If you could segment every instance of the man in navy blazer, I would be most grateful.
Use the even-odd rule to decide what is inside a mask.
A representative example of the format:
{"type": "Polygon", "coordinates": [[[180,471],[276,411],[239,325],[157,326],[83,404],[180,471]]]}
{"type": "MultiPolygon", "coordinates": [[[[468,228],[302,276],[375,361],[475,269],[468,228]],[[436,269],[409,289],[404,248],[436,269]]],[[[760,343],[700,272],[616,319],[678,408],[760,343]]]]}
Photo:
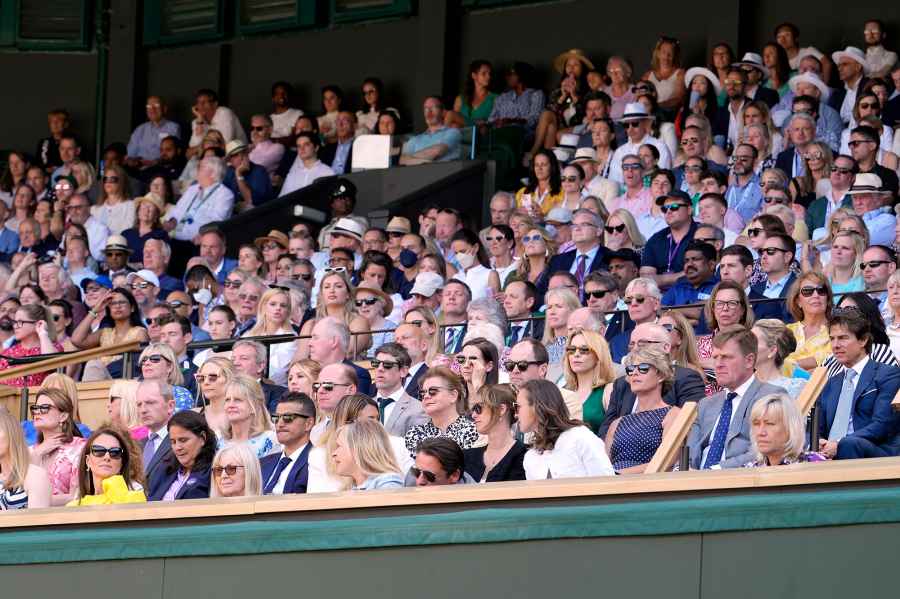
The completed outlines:
{"type": "Polygon", "coordinates": [[[802,156],[806,154],[809,146],[816,138],[816,120],[807,113],[795,113],[786,121],[785,130],[791,146],[777,155],[775,166],[785,172],[790,179],[801,174],[797,169],[803,165],[802,156]]]}
{"type": "Polygon", "coordinates": [[[168,431],[168,422],[175,410],[175,403],[172,387],[166,383],[155,380],[145,380],[140,383],[135,393],[137,410],[141,425],[148,429],[148,437],[140,442],[143,458],[145,480],[150,481],[159,471],[163,470],[172,453],[168,431]]]}
{"type": "Polygon", "coordinates": [[[311,398],[304,393],[290,392],[279,398],[272,419],[276,421],[275,426],[277,438],[282,447],[282,453],[264,456],[260,461],[262,476],[263,494],[289,494],[306,493],[309,473],[308,458],[312,445],[308,437],[316,421],[316,407],[311,398]]]}
{"type": "MultiPolygon", "coordinates": [[[[771,299],[786,298],[796,278],[796,274],[790,269],[795,256],[796,244],[792,237],[782,233],[769,235],[759,250],[761,268],[766,274],[766,280],[751,286],[751,292],[757,298],[761,296],[771,299]]],[[[766,302],[753,305],[756,318],[775,318],[788,322],[795,321],[785,302],[766,302]]]]}
{"type": "Polygon", "coordinates": [[[900,415],[892,410],[891,402],[900,388],[900,368],[876,362],[868,358],[873,340],[868,320],[858,311],[842,311],[829,319],[829,331],[834,357],[844,368],[844,372],[829,379],[818,399],[819,416],[819,450],[829,458],[842,459],[895,456],[900,455],[900,415]]]}
{"type": "MultiPolygon", "coordinates": [[[[584,280],[589,273],[604,268],[608,250],[600,244],[600,237],[604,223],[599,216],[586,209],[578,209],[573,214],[571,229],[575,249],[562,253],[551,258],[548,269],[551,274],[560,271],[568,272],[578,278],[580,274],[578,295],[580,299],[583,290],[584,280]],[[583,262],[583,267],[578,266],[583,262]]],[[[546,293],[549,282],[549,277],[539,290],[542,296],[546,293]]]]}
{"type": "Polygon", "coordinates": [[[200,252],[200,256],[206,259],[209,264],[212,271],[220,285],[224,284],[225,279],[230,272],[236,268],[238,264],[236,259],[229,258],[225,258],[226,244],[225,234],[222,232],[217,223],[211,223],[202,227],[199,232],[200,240],[199,246],[200,252]]]}

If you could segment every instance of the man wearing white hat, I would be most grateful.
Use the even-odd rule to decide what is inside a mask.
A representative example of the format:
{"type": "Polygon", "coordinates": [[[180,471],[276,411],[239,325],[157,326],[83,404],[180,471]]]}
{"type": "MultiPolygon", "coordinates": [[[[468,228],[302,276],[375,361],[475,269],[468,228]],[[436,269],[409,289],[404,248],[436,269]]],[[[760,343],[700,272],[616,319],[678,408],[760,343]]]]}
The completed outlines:
{"type": "Polygon", "coordinates": [[[881,179],[875,173],[858,173],[855,178],[853,184],[848,192],[850,196],[855,213],[862,218],[869,232],[870,238],[870,245],[879,245],[890,246],[894,242],[896,221],[891,207],[884,205],[892,195],[891,191],[884,188],[881,179]]]}
{"type": "Polygon", "coordinates": [[[641,145],[650,144],[658,149],[660,156],[658,164],[659,168],[664,169],[671,168],[672,158],[667,146],[659,139],[650,135],[650,128],[654,117],[649,114],[645,106],[640,101],[627,104],[622,118],[617,121],[625,127],[628,139],[626,143],[618,147],[611,160],[609,179],[621,184],[624,180],[622,169],[622,161],[625,156],[631,154],[638,154],[641,145]]]}
{"type": "Polygon", "coordinates": [[[858,48],[849,46],[843,50],[834,52],[831,57],[837,65],[840,80],[844,83],[844,87],[833,94],[830,102],[831,106],[838,110],[842,120],[845,124],[849,124],[853,117],[853,109],[858,91],[862,88],[867,70],[866,55],[858,48]]]}
{"type": "MultiPolygon", "coordinates": [[[[793,112],[794,100],[802,96],[807,96],[814,99],[818,102],[816,124],[816,139],[825,142],[836,153],[839,149],[843,124],[839,112],[827,104],[832,90],[813,71],[794,76],[789,81],[790,91],[785,96],[791,98],[785,110],[783,125],[793,112]]],[[[780,119],[782,114],[777,115],[780,119]]]]}
{"type": "Polygon", "coordinates": [[[777,91],[763,86],[762,82],[769,77],[768,70],[763,63],[762,58],[759,54],[751,52],[746,52],[741,61],[733,64],[743,70],[747,76],[747,80],[744,90],[744,95],[754,101],[763,101],[771,108],[777,104],[779,100],[779,96],[777,91]]]}
{"type": "MultiPolygon", "coordinates": [[[[814,55],[802,51],[799,63],[798,75],[812,75],[818,78],[820,89],[819,98],[821,103],[826,105],[833,91],[824,81],[823,72],[823,65],[820,59],[814,55]]],[[[774,124],[778,127],[782,127],[784,123],[791,114],[792,101],[796,93],[792,88],[781,97],[777,105],[770,111],[774,124]]],[[[835,109],[827,110],[820,108],[819,114],[824,116],[834,110],[834,116],[840,123],[840,127],[843,128],[843,123],[839,121],[840,117],[835,109]]]]}

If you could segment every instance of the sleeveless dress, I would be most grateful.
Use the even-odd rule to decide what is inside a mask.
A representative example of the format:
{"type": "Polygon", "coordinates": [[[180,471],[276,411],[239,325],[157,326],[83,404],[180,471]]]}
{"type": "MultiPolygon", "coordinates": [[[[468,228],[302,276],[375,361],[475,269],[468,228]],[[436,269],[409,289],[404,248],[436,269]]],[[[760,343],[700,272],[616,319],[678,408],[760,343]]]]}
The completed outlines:
{"type": "Polygon", "coordinates": [[[671,408],[667,406],[662,408],[629,414],[621,418],[616,430],[610,453],[611,460],[616,471],[648,463],[651,459],[661,444],[663,433],[663,420],[671,408]]]}

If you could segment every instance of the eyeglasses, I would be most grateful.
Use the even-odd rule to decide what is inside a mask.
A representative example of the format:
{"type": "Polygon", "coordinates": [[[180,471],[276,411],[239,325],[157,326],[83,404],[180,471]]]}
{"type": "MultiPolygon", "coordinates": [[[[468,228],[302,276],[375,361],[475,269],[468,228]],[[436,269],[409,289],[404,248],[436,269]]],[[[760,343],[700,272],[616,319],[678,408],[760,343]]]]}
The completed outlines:
{"type": "Polygon", "coordinates": [[[622,165],[622,169],[623,171],[632,170],[640,170],[644,167],[639,163],[627,163],[622,165]]]}
{"type": "Polygon", "coordinates": [[[260,297],[259,295],[251,294],[239,294],[238,297],[241,301],[248,301],[255,302],[259,301],[260,297]]]}
{"type": "Polygon", "coordinates": [[[385,370],[391,370],[400,366],[399,362],[389,361],[384,360],[372,359],[370,362],[372,368],[377,369],[380,367],[384,367],[385,370]]]}
{"type": "Polygon", "coordinates": [[[628,376],[632,375],[636,371],[642,374],[648,374],[653,365],[646,363],[642,363],[637,365],[629,365],[625,366],[625,371],[628,376]]]}
{"type": "Polygon", "coordinates": [[[152,284],[148,282],[143,282],[139,283],[133,283],[129,284],[129,289],[134,290],[138,289],[143,290],[149,288],[152,284]]]}
{"type": "Polygon", "coordinates": [[[765,196],[763,201],[767,204],[787,204],[788,201],[787,198],[780,196],[765,196]]]}
{"type": "MultiPolygon", "coordinates": [[[[685,172],[693,173],[697,173],[702,172],[703,168],[700,166],[692,165],[691,165],[683,167],[685,172]]],[[[734,159],[737,160],[737,157],[734,159]]]]}
{"type": "Polygon", "coordinates": [[[342,267],[327,267],[323,270],[326,274],[337,273],[345,273],[349,270],[345,267],[340,266],[342,267]]]}
{"type": "Polygon", "coordinates": [[[761,254],[765,254],[773,257],[776,253],[786,253],[790,251],[781,248],[771,247],[766,248],[762,248],[760,251],[761,254]]]}
{"type": "Polygon", "coordinates": [[[614,226],[610,226],[608,225],[604,226],[604,230],[609,234],[617,233],[621,233],[625,231],[625,224],[614,226]]]}
{"type": "Polygon", "coordinates": [[[749,237],[754,237],[763,233],[765,229],[761,228],[750,228],[746,230],[749,237]]]}
{"type": "Polygon", "coordinates": [[[266,128],[266,126],[252,126],[250,127],[251,131],[264,131],[266,128]]]}
{"type": "Polygon", "coordinates": [[[226,279],[222,285],[226,288],[238,289],[242,285],[242,281],[236,280],[230,280],[226,279]]]}
{"type": "Polygon", "coordinates": [[[474,415],[481,415],[486,408],[482,402],[478,402],[473,404],[470,409],[470,413],[474,415]]]}
{"type": "Polygon", "coordinates": [[[638,128],[642,125],[641,121],[629,121],[622,124],[625,129],[638,128]]]}
{"type": "Polygon", "coordinates": [[[270,242],[262,245],[262,249],[265,250],[274,250],[281,249],[280,245],[274,242],[270,242]]]}
{"type": "Polygon", "coordinates": [[[874,269],[882,265],[891,263],[890,261],[882,260],[875,260],[867,262],[861,262],[859,267],[863,270],[870,268],[874,269]]]}
{"type": "Polygon", "coordinates": [[[314,417],[309,415],[297,413],[285,413],[283,414],[272,414],[270,417],[272,423],[277,425],[280,419],[282,421],[286,424],[290,424],[298,418],[309,419],[314,417]]]}
{"type": "Polygon", "coordinates": [[[800,289],[801,296],[806,297],[811,297],[814,293],[818,295],[823,297],[827,297],[827,288],[824,286],[805,286],[800,289]]]}
{"type": "Polygon", "coordinates": [[[681,332],[677,330],[673,324],[666,323],[659,325],[661,326],[668,332],[670,333],[674,331],[680,334],[681,334],[681,332]]]}
{"type": "Polygon", "coordinates": [[[329,382],[317,382],[312,385],[313,391],[317,393],[321,390],[331,393],[335,387],[339,386],[344,387],[348,387],[352,385],[348,384],[329,382]]]}
{"type": "Polygon", "coordinates": [[[688,205],[681,203],[674,203],[661,206],[660,210],[664,214],[670,211],[676,211],[682,208],[686,208],[688,205]]]}
{"type": "Polygon", "coordinates": [[[417,480],[420,476],[424,476],[429,483],[435,483],[438,477],[433,473],[429,471],[420,469],[416,467],[411,467],[410,471],[414,476],[417,480]]]}
{"type": "Polygon", "coordinates": [[[713,303],[714,309],[725,309],[732,310],[736,309],[741,306],[741,302],[737,300],[715,300],[713,303]]]}
{"type": "Polygon", "coordinates": [[[695,237],[694,240],[695,242],[711,244],[711,245],[715,243],[720,240],[713,238],[707,238],[695,237]]]}
{"type": "Polygon", "coordinates": [[[87,209],[88,208],[88,204],[71,204],[66,207],[66,211],[71,211],[83,209],[87,209]]]}
{"type": "Polygon", "coordinates": [[[42,405],[38,404],[34,404],[28,407],[32,415],[40,414],[44,415],[48,414],[55,406],[51,404],[44,404],[42,405]]]}
{"type": "Polygon", "coordinates": [[[871,109],[875,108],[876,109],[881,107],[877,104],[873,103],[861,103],[857,106],[861,109],[871,109]]]}
{"type": "Polygon", "coordinates": [[[139,365],[141,367],[148,361],[154,364],[157,364],[164,360],[169,363],[169,359],[162,355],[151,355],[144,358],[140,360],[139,365]]]}
{"type": "Polygon", "coordinates": [[[573,183],[578,181],[579,177],[575,175],[571,175],[573,176],[561,176],[561,182],[568,182],[573,183]]]}
{"type": "Polygon", "coordinates": [[[462,366],[466,364],[467,362],[471,364],[477,362],[480,358],[473,356],[469,356],[457,355],[454,359],[456,363],[462,366]]]}
{"type": "Polygon", "coordinates": [[[652,91],[650,87],[644,86],[633,86],[631,89],[631,93],[635,95],[640,94],[651,93],[652,91]]]}
{"type": "Polygon", "coordinates": [[[831,168],[831,172],[836,173],[842,175],[848,175],[853,174],[853,169],[848,168],[833,166],[831,168]]]}
{"type": "Polygon", "coordinates": [[[195,380],[202,385],[206,383],[204,382],[215,383],[221,376],[217,374],[211,374],[207,375],[195,374],[195,380]]]}
{"type": "Polygon", "coordinates": [[[306,273],[302,273],[300,274],[293,274],[291,277],[292,280],[301,280],[308,281],[312,279],[312,274],[306,273]]]}
{"type": "Polygon", "coordinates": [[[600,299],[604,298],[607,294],[611,292],[611,290],[603,289],[601,290],[585,291],[585,297],[588,298],[600,299]]]}
{"type": "Polygon", "coordinates": [[[594,352],[590,347],[586,346],[570,346],[566,348],[567,354],[571,356],[580,355],[588,355],[594,352]]]}
{"type": "Polygon", "coordinates": [[[14,328],[19,328],[25,325],[26,324],[36,324],[37,321],[31,320],[13,320],[12,323],[14,328]]]}
{"type": "Polygon", "coordinates": [[[155,325],[160,326],[165,317],[146,317],[143,322],[149,326],[155,325]]]}
{"type": "Polygon", "coordinates": [[[94,444],[90,446],[90,452],[93,457],[101,458],[108,454],[110,459],[117,460],[122,459],[124,451],[119,447],[108,448],[101,445],[94,444]]]}
{"type": "Polygon", "coordinates": [[[693,138],[683,138],[680,145],[685,146],[691,144],[698,144],[700,140],[695,137],[691,137],[693,138]]]}
{"type": "Polygon", "coordinates": [[[447,391],[451,390],[447,388],[437,387],[431,387],[426,389],[420,389],[419,394],[419,398],[423,400],[426,396],[429,397],[434,397],[442,390],[447,391]]]}
{"type": "Polygon", "coordinates": [[[874,141],[870,140],[853,140],[848,143],[848,147],[853,148],[857,147],[862,144],[867,143],[875,143],[874,141]]]}
{"type": "Polygon", "coordinates": [[[626,296],[623,300],[624,303],[629,306],[633,303],[640,305],[644,303],[647,298],[643,296],[631,296],[633,297],[626,296]]]}
{"type": "Polygon", "coordinates": [[[379,298],[374,297],[372,298],[364,299],[360,300],[356,300],[355,303],[356,307],[362,307],[363,305],[367,306],[371,306],[378,302],[379,298]]]}
{"type": "Polygon", "coordinates": [[[526,235],[522,237],[522,242],[525,243],[543,241],[543,239],[541,235],[537,234],[531,236],[527,235],[526,235]]]}
{"type": "Polygon", "coordinates": [[[539,365],[543,362],[535,361],[510,361],[512,360],[503,362],[504,369],[508,372],[516,371],[523,372],[527,370],[531,365],[539,365]]]}
{"type": "Polygon", "coordinates": [[[590,222],[583,222],[579,223],[573,223],[572,226],[573,229],[578,229],[586,227],[595,228],[599,228],[597,227],[599,226],[594,223],[590,222]]]}
{"type": "Polygon", "coordinates": [[[235,476],[238,470],[245,467],[242,465],[235,465],[231,464],[226,466],[217,466],[212,468],[213,475],[217,478],[221,477],[223,473],[227,474],[230,477],[235,476]]]}
{"type": "Polygon", "coordinates": [[[105,176],[107,177],[103,177],[103,182],[106,183],[118,183],[119,181],[119,177],[117,176],[105,176]]]}
{"type": "Polygon", "coordinates": [[[170,308],[174,310],[176,310],[188,304],[179,300],[174,300],[172,301],[167,303],[166,305],[170,308]]]}

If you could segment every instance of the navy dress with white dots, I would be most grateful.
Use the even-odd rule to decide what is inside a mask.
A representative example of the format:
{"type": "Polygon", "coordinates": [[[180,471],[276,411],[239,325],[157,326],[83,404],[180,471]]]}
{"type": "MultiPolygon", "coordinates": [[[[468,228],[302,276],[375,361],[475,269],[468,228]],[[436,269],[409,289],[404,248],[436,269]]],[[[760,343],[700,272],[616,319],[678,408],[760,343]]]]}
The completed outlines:
{"type": "Polygon", "coordinates": [[[621,418],[615,432],[615,436],[612,443],[610,454],[614,469],[618,471],[631,467],[648,463],[660,446],[663,435],[663,421],[671,406],[629,414],[621,418]]]}

